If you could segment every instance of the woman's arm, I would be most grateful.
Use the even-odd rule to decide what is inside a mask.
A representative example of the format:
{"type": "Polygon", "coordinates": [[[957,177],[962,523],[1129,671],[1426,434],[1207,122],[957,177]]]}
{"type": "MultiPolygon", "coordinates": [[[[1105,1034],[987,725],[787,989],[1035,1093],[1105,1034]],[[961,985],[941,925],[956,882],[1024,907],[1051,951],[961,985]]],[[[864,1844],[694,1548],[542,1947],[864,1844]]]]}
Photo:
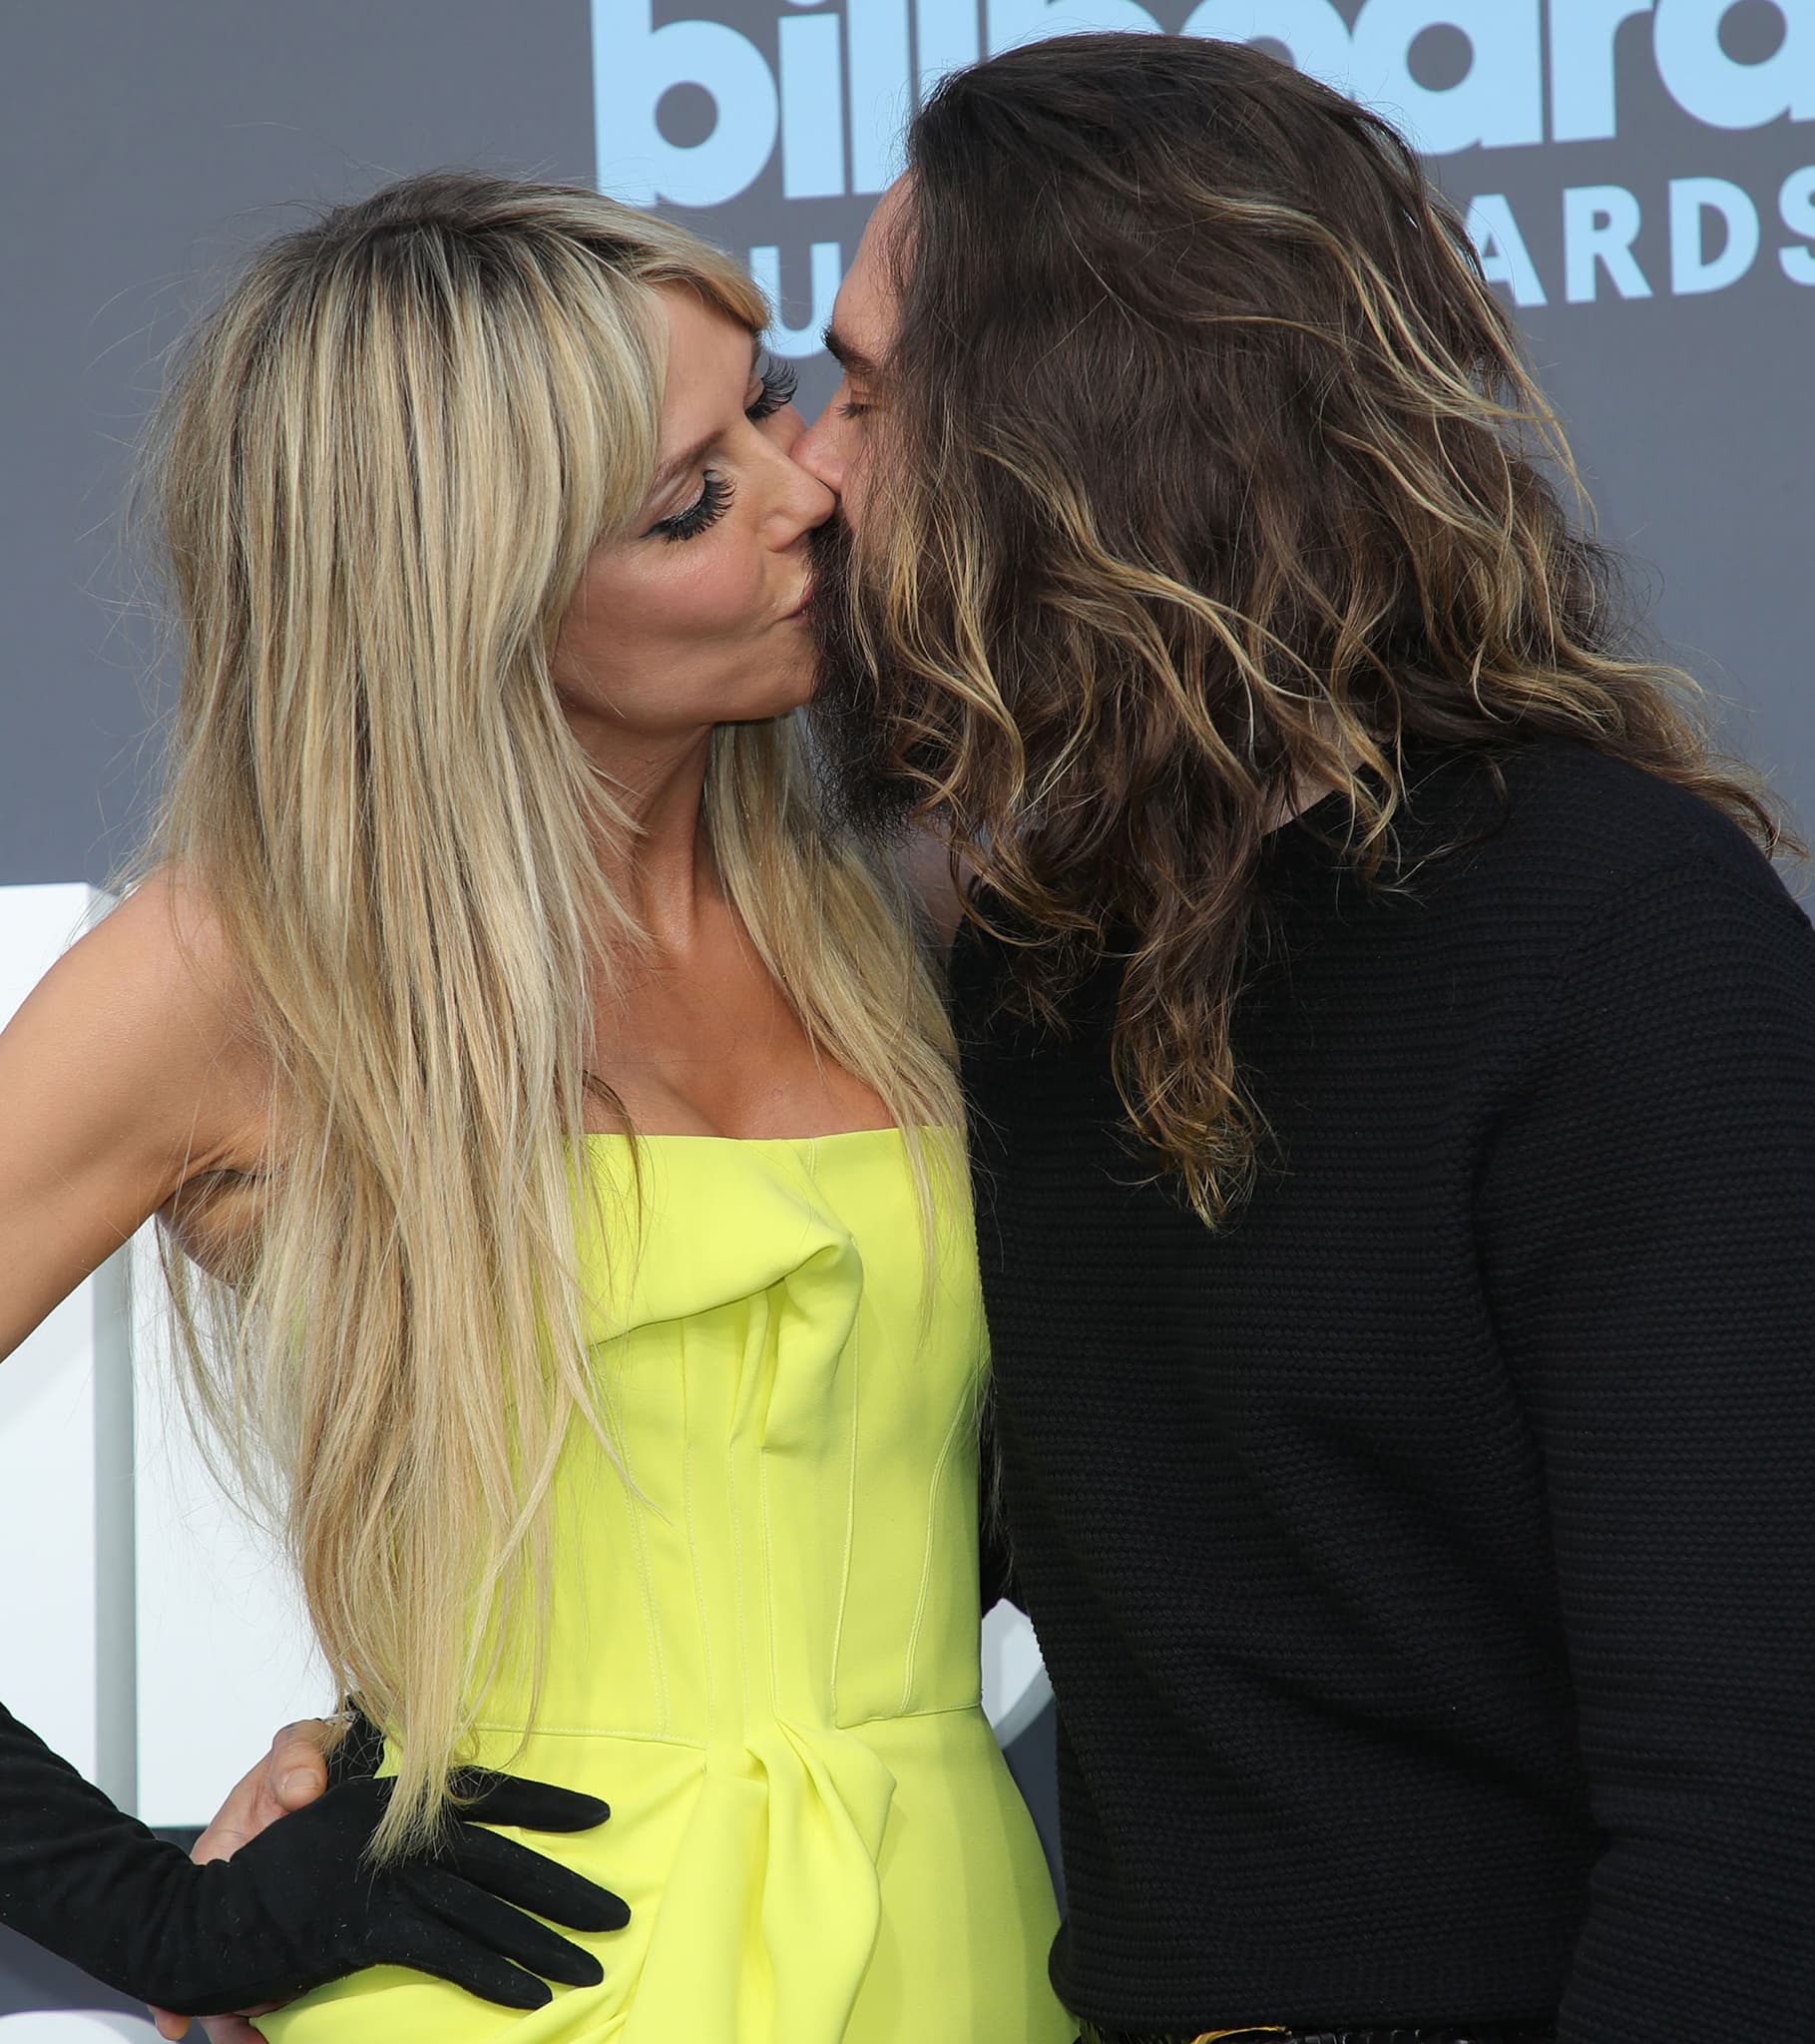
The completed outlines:
{"type": "MultiPolygon", "coordinates": [[[[590,1985],[602,1976],[596,1959],[534,1918],[600,1931],[621,1927],[628,1913],[617,1897],[483,1825],[589,1829],[609,1813],[598,1799],[543,1785],[486,1778],[436,1850],[373,1871],[362,1863],[390,1785],[350,1780],[227,1858],[199,1866],[121,1810],[0,1706],[0,1920],[137,1998],[203,2013],[266,2004],[372,1963],[398,1963],[439,1975],[513,2007],[536,2007],[550,1998],[543,1978],[590,1985]]],[[[265,1104],[255,1043],[224,946],[195,898],[167,877],[148,882],[57,962],[0,1037],[0,1356],[12,1351],[52,1308],[153,1214],[180,1202],[216,1236],[221,1200],[183,1197],[206,1182],[253,1178],[263,1163],[265,1104]]]]}
{"type": "Polygon", "coordinates": [[[175,880],[155,876],[73,946],[35,988],[0,1037],[0,1358],[11,1352],[62,1298],[186,1186],[223,1173],[255,1170],[263,1136],[261,1072],[241,999],[211,920],[175,880]]]}
{"type": "Polygon", "coordinates": [[[400,1965],[441,1977],[506,2006],[532,2009],[552,1999],[546,1980],[594,1986],[604,1977],[598,1959],[536,1918],[601,1932],[622,1927],[629,1914],[617,1896],[488,1826],[569,1832],[593,1827],[609,1813],[600,1800],[562,1788],[475,1773],[457,1782],[463,1802],[433,1849],[374,1867],[366,1852],[395,1784],[369,1779],[346,1782],[244,1845],[230,1858],[200,1866],[122,1811],[0,1707],[0,1920],[129,1995],[166,2008],[209,2014],[269,2005],[372,1964],[400,1965]]]}

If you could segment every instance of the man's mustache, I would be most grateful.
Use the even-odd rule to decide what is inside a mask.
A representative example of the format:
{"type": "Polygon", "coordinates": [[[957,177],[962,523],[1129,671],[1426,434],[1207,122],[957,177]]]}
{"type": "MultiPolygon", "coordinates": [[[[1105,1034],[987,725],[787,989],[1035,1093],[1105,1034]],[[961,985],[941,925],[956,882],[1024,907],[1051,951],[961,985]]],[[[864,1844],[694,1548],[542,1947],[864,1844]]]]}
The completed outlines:
{"type": "MultiPolygon", "coordinates": [[[[820,768],[827,821],[833,828],[876,843],[894,836],[905,826],[916,804],[919,788],[894,759],[899,693],[871,659],[865,645],[887,644],[881,631],[860,629],[861,608],[871,604],[860,582],[854,538],[842,514],[837,513],[807,536],[814,590],[807,614],[816,648],[817,676],[806,718],[820,768]]],[[[863,624],[880,624],[872,611],[863,624]]]]}

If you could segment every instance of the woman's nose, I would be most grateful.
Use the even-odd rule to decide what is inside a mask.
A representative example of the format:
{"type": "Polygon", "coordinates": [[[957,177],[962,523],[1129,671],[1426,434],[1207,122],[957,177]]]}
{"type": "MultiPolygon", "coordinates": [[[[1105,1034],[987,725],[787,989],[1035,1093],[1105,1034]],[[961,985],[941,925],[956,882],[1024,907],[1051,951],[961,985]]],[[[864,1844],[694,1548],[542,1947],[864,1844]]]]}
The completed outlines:
{"type": "Polygon", "coordinates": [[[774,483],[770,506],[770,521],[776,547],[786,549],[806,530],[824,523],[837,509],[836,495],[813,473],[792,457],[805,432],[796,414],[792,435],[772,434],[774,483]]]}
{"type": "Polygon", "coordinates": [[[838,508],[838,499],[830,489],[806,471],[797,468],[798,485],[794,493],[794,513],[801,531],[822,525],[835,514],[838,508]]]}
{"type": "Polygon", "coordinates": [[[768,422],[769,436],[783,452],[792,453],[806,430],[805,422],[796,406],[790,402],[772,414],[768,422]]]}

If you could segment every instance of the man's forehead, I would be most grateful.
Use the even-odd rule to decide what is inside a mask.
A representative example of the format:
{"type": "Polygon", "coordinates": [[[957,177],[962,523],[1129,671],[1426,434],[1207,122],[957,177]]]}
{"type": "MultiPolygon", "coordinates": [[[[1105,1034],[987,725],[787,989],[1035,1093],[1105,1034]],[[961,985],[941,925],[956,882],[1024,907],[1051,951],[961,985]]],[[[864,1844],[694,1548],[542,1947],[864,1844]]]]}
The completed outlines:
{"type": "Polygon", "coordinates": [[[896,296],[892,256],[894,242],[906,211],[908,179],[903,175],[880,198],[867,223],[852,261],[834,301],[833,325],[838,334],[863,355],[878,362],[886,353],[895,333],[896,296]]]}

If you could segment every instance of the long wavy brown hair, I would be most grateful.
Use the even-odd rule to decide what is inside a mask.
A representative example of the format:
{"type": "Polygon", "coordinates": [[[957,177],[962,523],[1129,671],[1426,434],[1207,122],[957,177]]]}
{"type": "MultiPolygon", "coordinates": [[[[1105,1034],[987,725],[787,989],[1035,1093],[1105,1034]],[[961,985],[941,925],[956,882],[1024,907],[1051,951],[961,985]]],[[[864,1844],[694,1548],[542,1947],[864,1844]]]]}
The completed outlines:
{"type": "Polygon", "coordinates": [[[892,253],[900,305],[856,566],[854,630],[883,687],[892,756],[951,829],[953,848],[1008,910],[989,912],[1011,944],[1005,999],[1028,1017],[1062,1025],[1066,995],[1108,950],[1126,951],[1114,1060],[1129,1115],[1209,1222],[1238,1198],[1252,1170],[1257,1134],[1230,1045],[1231,1010],[1257,926],[1257,864],[1264,836],[1312,790],[1347,794],[1346,854],[1372,883],[1390,884],[1409,739],[1503,752],[1542,735],[1568,735],[1706,796],[1775,851],[1781,831],[1762,787],[1712,755],[1689,679],[1642,656],[1621,619],[1614,563],[1565,507],[1582,502],[1568,448],[1456,215],[1386,121],[1253,48],[1195,38],[1100,35],[1020,47],[948,79],[911,125],[906,199],[892,253]]]}

